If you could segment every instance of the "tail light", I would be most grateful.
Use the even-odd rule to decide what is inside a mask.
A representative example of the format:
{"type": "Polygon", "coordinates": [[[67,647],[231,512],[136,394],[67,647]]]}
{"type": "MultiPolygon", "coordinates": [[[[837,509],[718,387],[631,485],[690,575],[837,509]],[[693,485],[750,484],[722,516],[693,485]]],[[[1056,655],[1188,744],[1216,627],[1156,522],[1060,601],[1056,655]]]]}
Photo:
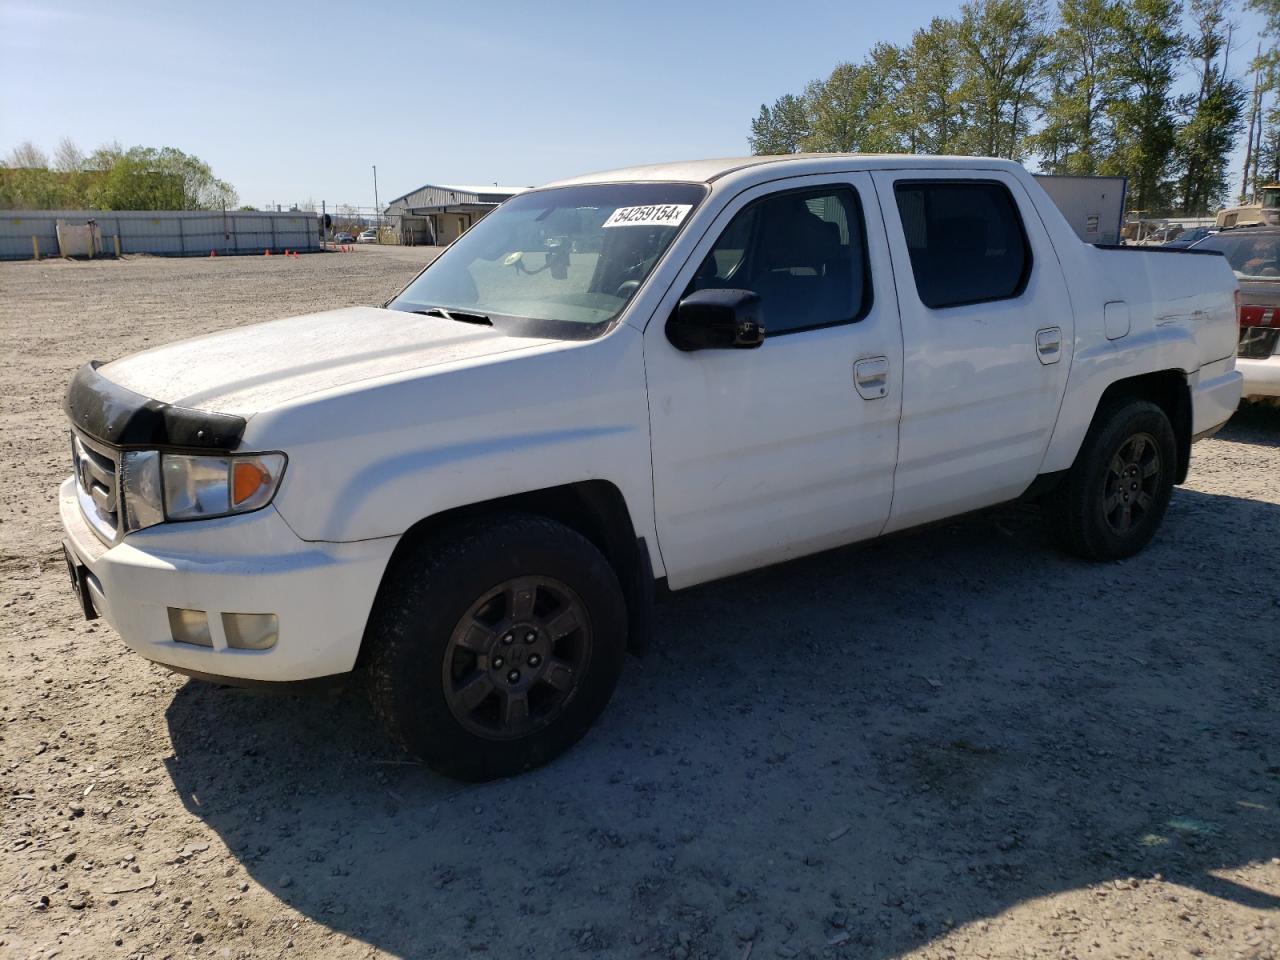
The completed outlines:
{"type": "Polygon", "coordinates": [[[1257,305],[1241,305],[1237,304],[1238,325],[1241,329],[1257,327],[1271,327],[1276,321],[1277,308],[1257,305]]]}

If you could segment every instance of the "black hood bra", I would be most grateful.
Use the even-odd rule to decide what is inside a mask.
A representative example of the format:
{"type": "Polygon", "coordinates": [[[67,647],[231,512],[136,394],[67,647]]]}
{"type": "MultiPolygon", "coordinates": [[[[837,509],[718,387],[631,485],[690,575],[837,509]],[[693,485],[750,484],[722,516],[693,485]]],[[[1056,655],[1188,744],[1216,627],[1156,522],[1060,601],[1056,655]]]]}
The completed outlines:
{"type": "Polygon", "coordinates": [[[247,423],[243,417],[178,406],[145,397],[115,383],[98,372],[103,361],[90,361],[78,370],[68,388],[64,408],[73,426],[93,439],[116,447],[147,448],[180,448],[231,451],[239,445],[247,423]]]}

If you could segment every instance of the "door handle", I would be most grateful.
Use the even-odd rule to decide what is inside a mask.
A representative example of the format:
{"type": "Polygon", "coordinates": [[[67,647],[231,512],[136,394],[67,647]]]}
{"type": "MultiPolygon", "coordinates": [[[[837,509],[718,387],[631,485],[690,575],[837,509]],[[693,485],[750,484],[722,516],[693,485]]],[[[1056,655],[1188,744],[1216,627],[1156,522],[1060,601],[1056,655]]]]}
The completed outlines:
{"type": "Polygon", "coordinates": [[[868,400],[882,398],[887,395],[887,380],[889,372],[889,364],[886,357],[875,357],[858,360],[854,363],[853,372],[855,387],[861,397],[868,400]]]}
{"type": "Polygon", "coordinates": [[[1058,362],[1061,356],[1062,334],[1061,328],[1057,326],[1039,329],[1036,334],[1036,346],[1038,358],[1042,364],[1048,365],[1058,362]]]}

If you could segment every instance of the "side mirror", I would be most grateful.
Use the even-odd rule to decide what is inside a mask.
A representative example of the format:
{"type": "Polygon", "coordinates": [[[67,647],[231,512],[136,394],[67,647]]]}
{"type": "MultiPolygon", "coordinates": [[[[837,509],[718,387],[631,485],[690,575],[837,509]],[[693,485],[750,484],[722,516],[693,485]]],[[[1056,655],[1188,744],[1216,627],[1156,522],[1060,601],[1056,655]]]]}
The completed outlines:
{"type": "Polygon", "coordinates": [[[764,343],[765,331],[762,320],[762,305],[759,295],[751,291],[735,289],[707,289],[694,292],[680,301],[666,325],[666,334],[670,342],[683,352],[704,349],[748,349],[760,347],[764,343]]]}

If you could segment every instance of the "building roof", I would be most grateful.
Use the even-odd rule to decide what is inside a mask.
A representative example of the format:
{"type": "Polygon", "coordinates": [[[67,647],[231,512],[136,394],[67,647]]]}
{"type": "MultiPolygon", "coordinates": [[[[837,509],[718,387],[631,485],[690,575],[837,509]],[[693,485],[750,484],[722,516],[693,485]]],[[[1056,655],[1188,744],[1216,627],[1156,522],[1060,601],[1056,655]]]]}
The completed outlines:
{"type": "Polygon", "coordinates": [[[415,206],[419,204],[407,202],[415,198],[431,194],[453,194],[456,201],[462,203],[473,203],[480,202],[480,195],[508,198],[531,188],[522,186],[478,185],[452,185],[427,183],[404,195],[387,202],[387,207],[400,205],[415,206]]]}

